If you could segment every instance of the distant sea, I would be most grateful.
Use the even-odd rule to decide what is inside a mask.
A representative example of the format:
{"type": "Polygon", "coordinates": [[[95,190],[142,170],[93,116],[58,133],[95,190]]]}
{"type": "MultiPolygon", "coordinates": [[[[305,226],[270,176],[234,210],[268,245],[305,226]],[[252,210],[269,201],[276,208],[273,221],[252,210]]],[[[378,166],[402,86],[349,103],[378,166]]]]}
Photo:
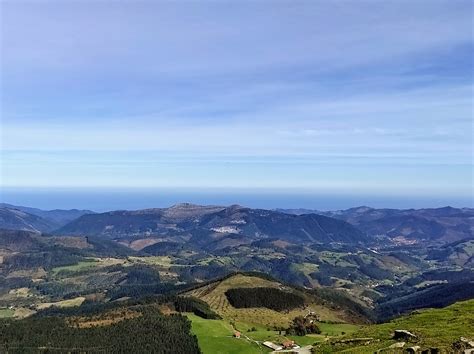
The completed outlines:
{"type": "Polygon", "coordinates": [[[44,209],[88,209],[99,212],[111,210],[154,208],[166,207],[179,203],[186,202],[205,205],[228,205],[237,204],[249,207],[270,209],[277,208],[302,208],[322,210],[333,210],[344,209],[364,205],[379,208],[408,208],[441,207],[449,205],[455,207],[473,207],[473,200],[468,197],[464,198],[392,196],[346,195],[327,194],[322,192],[282,190],[249,190],[197,189],[147,189],[77,188],[73,189],[59,188],[52,189],[32,188],[28,189],[10,188],[0,188],[0,201],[7,203],[44,209]]]}

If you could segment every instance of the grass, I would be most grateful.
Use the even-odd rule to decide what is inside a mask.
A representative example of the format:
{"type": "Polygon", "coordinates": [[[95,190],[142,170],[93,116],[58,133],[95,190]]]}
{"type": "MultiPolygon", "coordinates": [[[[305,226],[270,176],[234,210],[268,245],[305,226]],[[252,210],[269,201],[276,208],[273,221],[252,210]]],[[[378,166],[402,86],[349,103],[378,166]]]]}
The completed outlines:
{"type": "Polygon", "coordinates": [[[334,266],[347,267],[358,267],[354,265],[355,264],[350,263],[343,259],[344,256],[348,255],[348,253],[342,253],[336,252],[324,251],[320,253],[320,259],[334,266]]]}
{"type": "Polygon", "coordinates": [[[6,308],[2,308],[4,309],[0,309],[0,319],[3,318],[10,318],[14,316],[15,312],[15,310],[6,308]]]}
{"type": "Polygon", "coordinates": [[[309,274],[318,271],[319,266],[316,264],[314,264],[305,262],[303,263],[292,263],[291,267],[293,270],[301,272],[305,274],[309,274]]]}
{"type": "Polygon", "coordinates": [[[331,324],[333,323],[317,323],[320,328],[322,333],[321,334],[325,336],[336,336],[344,334],[350,334],[357,331],[357,330],[361,327],[356,325],[343,323],[331,324]]]}
{"type": "MultiPolygon", "coordinates": [[[[192,322],[193,333],[197,335],[200,346],[204,354],[209,353],[258,353],[267,352],[266,348],[262,346],[259,349],[258,345],[242,338],[239,340],[232,338],[233,328],[227,320],[206,320],[191,314],[187,316],[192,322]],[[235,351],[229,351],[229,346],[235,347],[235,351]],[[244,345],[241,343],[245,340],[244,345]]],[[[322,342],[326,339],[326,335],[333,336],[341,335],[342,332],[348,333],[353,332],[360,327],[348,324],[328,324],[324,323],[320,324],[324,333],[318,335],[296,336],[287,336],[264,326],[241,321],[237,321],[234,326],[242,333],[242,337],[248,337],[253,341],[263,342],[264,341],[271,341],[275,343],[281,343],[288,339],[294,340],[298,345],[303,346],[312,345],[318,342],[322,342]]]]}
{"type": "Polygon", "coordinates": [[[230,324],[223,320],[209,320],[201,318],[193,314],[188,314],[188,318],[191,320],[192,326],[192,332],[197,336],[199,345],[203,353],[204,354],[244,354],[265,353],[267,351],[259,347],[256,343],[249,341],[242,336],[240,339],[233,337],[233,330],[230,324]]]}
{"type": "Polygon", "coordinates": [[[231,288],[246,287],[269,287],[280,288],[281,284],[277,282],[256,277],[239,274],[219,282],[216,286],[212,284],[195,289],[187,294],[201,299],[209,304],[212,309],[224,318],[230,321],[255,324],[263,326],[266,328],[281,327],[287,327],[295,317],[307,314],[309,310],[314,311],[319,314],[323,320],[332,321],[340,321],[341,319],[337,317],[337,313],[329,308],[315,304],[310,304],[308,309],[302,309],[298,308],[287,312],[279,312],[265,308],[242,308],[238,309],[231,306],[225,295],[226,291],[231,288]]]}
{"type": "Polygon", "coordinates": [[[63,273],[77,273],[90,271],[94,271],[98,268],[117,265],[126,265],[127,261],[123,259],[117,258],[108,257],[104,258],[94,258],[85,258],[84,260],[72,265],[56,267],[52,269],[51,273],[55,276],[69,275],[67,274],[60,274],[63,273]]]}
{"type": "Polygon", "coordinates": [[[88,260],[81,261],[76,264],[67,266],[56,267],[52,269],[52,274],[57,275],[61,272],[78,272],[94,268],[99,265],[98,261],[94,259],[86,259],[88,260]]]}
{"type": "Polygon", "coordinates": [[[321,330],[321,334],[311,334],[304,336],[289,336],[289,338],[294,341],[301,346],[309,345],[313,345],[316,343],[320,343],[325,341],[329,337],[333,338],[338,336],[342,336],[344,331],[344,334],[349,334],[354,332],[358,330],[360,326],[349,324],[341,323],[343,324],[318,323],[318,325],[321,330]]]}
{"type": "Polygon", "coordinates": [[[25,318],[34,314],[36,311],[33,310],[28,308],[21,307],[14,309],[14,315],[13,317],[20,319],[25,318]]]}
{"type": "Polygon", "coordinates": [[[301,346],[313,345],[317,342],[321,342],[324,340],[324,336],[320,335],[307,335],[305,336],[288,336],[287,338],[291,339],[292,340],[296,343],[301,346]]]}
{"type": "Polygon", "coordinates": [[[48,308],[53,306],[63,308],[71,307],[75,307],[79,306],[85,301],[85,297],[76,297],[76,298],[64,300],[56,302],[44,303],[37,304],[37,308],[39,309],[43,309],[48,308]]]}
{"type": "MultiPolygon", "coordinates": [[[[474,300],[459,302],[442,309],[429,309],[416,311],[409,315],[399,318],[387,323],[368,326],[364,327],[348,336],[344,336],[344,338],[371,338],[375,339],[369,345],[361,347],[354,346],[350,347],[341,346],[338,351],[343,352],[358,353],[373,352],[379,349],[386,348],[396,342],[391,339],[394,329],[401,329],[407,330],[415,334],[420,339],[415,343],[422,348],[436,347],[445,351],[450,352],[452,343],[458,340],[462,336],[472,338],[474,331],[474,300]]],[[[334,346],[331,350],[335,350],[334,346]]]]}
{"type": "Polygon", "coordinates": [[[18,288],[10,290],[9,293],[10,294],[14,295],[17,297],[27,297],[30,292],[30,289],[26,287],[21,287],[23,288],[18,288]]]}
{"type": "Polygon", "coordinates": [[[290,269],[295,273],[302,273],[307,279],[309,283],[313,286],[317,286],[318,282],[313,279],[310,275],[312,273],[318,271],[319,267],[318,265],[310,263],[292,263],[290,269]]]}
{"type": "MultiPolygon", "coordinates": [[[[317,342],[323,342],[327,337],[342,336],[342,333],[348,334],[358,330],[360,326],[343,323],[318,323],[323,333],[319,335],[295,336],[285,336],[284,332],[274,331],[275,327],[287,328],[296,316],[305,315],[310,311],[314,311],[323,319],[327,321],[341,321],[337,317],[337,313],[329,308],[311,302],[306,309],[296,309],[289,311],[279,312],[264,308],[247,308],[237,309],[230,305],[225,294],[228,289],[242,287],[270,287],[281,288],[281,283],[261,278],[239,274],[217,283],[212,283],[188,292],[187,295],[191,295],[201,299],[208,303],[213,310],[222,316],[223,320],[207,320],[189,314],[193,324],[193,331],[197,336],[203,353],[251,353],[268,352],[265,347],[261,346],[262,341],[271,341],[275,343],[282,343],[287,339],[291,339],[301,346],[312,345],[317,342]],[[241,335],[252,339],[253,343],[243,338],[239,340],[232,338],[233,328],[231,324],[243,334],[241,335]],[[260,348],[254,341],[260,342],[260,348]]],[[[310,270],[311,264],[304,264],[305,270],[310,270]]]]}
{"type": "Polygon", "coordinates": [[[245,322],[239,321],[235,323],[236,328],[244,334],[254,340],[259,341],[282,341],[285,337],[279,334],[279,332],[258,324],[256,324],[245,322]]]}
{"type": "Polygon", "coordinates": [[[137,257],[131,256],[127,258],[133,263],[140,263],[150,265],[165,267],[169,268],[172,264],[172,259],[168,256],[157,256],[137,257]]]}
{"type": "Polygon", "coordinates": [[[198,265],[209,265],[212,263],[216,263],[222,265],[232,265],[233,263],[233,261],[231,257],[221,256],[211,256],[198,260],[197,262],[198,265]]]}
{"type": "Polygon", "coordinates": [[[177,272],[171,271],[172,267],[179,267],[180,265],[177,266],[172,263],[173,261],[171,257],[167,256],[151,256],[141,257],[130,256],[128,259],[129,263],[125,264],[128,266],[135,264],[142,264],[153,267],[157,269],[162,280],[167,281],[173,281],[177,280],[178,276],[179,276],[177,272]]]}

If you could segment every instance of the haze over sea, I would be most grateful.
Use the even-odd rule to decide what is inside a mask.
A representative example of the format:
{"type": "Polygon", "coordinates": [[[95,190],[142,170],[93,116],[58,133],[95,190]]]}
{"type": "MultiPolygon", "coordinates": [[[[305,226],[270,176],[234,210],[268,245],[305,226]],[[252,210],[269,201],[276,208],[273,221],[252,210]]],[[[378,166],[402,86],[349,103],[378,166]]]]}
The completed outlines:
{"type": "Polygon", "coordinates": [[[254,208],[303,208],[323,210],[331,210],[344,209],[364,205],[379,208],[430,208],[447,206],[460,207],[473,207],[473,201],[469,196],[456,198],[444,197],[397,195],[335,194],[322,191],[295,190],[245,189],[183,189],[105,188],[65,188],[59,189],[43,188],[3,188],[0,192],[0,201],[16,205],[21,205],[45,209],[88,209],[100,212],[104,211],[125,209],[132,210],[146,208],[167,207],[177,203],[187,202],[198,204],[228,205],[237,204],[254,208]]]}
{"type": "Polygon", "coordinates": [[[1,1],[2,40],[0,131],[0,187],[3,201],[46,208],[128,209],[166,206],[180,201],[208,204],[241,204],[253,207],[296,207],[335,209],[364,205],[403,208],[472,205],[473,187],[472,83],[474,43],[472,33],[472,1],[276,1],[245,1],[232,4],[216,1],[1,1]]]}

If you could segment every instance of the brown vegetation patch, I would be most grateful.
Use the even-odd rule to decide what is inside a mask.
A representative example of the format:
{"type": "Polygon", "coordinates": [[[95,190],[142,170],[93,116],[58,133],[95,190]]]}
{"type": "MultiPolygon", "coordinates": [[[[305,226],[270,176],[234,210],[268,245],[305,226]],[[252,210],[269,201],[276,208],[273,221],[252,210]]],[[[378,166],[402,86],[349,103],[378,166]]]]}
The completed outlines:
{"type": "Polygon", "coordinates": [[[161,241],[161,240],[154,238],[148,238],[144,239],[140,239],[132,241],[132,242],[127,246],[134,250],[137,251],[139,251],[148,246],[150,246],[157,243],[161,241]]]}
{"type": "Polygon", "coordinates": [[[45,309],[51,307],[61,307],[59,308],[74,307],[79,306],[85,301],[85,297],[76,297],[76,298],[64,300],[56,302],[42,303],[37,304],[36,307],[39,310],[45,309]]]}
{"type": "Polygon", "coordinates": [[[277,247],[285,249],[283,248],[285,248],[291,245],[289,242],[282,240],[275,240],[277,241],[273,241],[272,244],[277,247]]]}
{"type": "Polygon", "coordinates": [[[40,268],[26,269],[17,270],[10,272],[7,276],[7,278],[26,278],[39,279],[43,278],[47,276],[47,272],[43,268],[39,267],[40,268]]]}
{"type": "Polygon", "coordinates": [[[158,306],[158,310],[164,315],[170,315],[178,313],[174,308],[174,306],[172,306],[169,304],[163,304],[158,306]]]}
{"type": "Polygon", "coordinates": [[[134,311],[127,309],[117,309],[97,316],[87,317],[74,317],[69,320],[68,323],[70,326],[80,328],[88,328],[100,326],[109,326],[115,323],[122,322],[120,321],[136,318],[143,315],[139,312],[134,311]]]}
{"type": "Polygon", "coordinates": [[[60,245],[64,247],[73,248],[83,249],[88,248],[92,248],[93,246],[87,242],[87,238],[86,237],[76,236],[56,236],[48,239],[52,240],[55,244],[60,245]]]}

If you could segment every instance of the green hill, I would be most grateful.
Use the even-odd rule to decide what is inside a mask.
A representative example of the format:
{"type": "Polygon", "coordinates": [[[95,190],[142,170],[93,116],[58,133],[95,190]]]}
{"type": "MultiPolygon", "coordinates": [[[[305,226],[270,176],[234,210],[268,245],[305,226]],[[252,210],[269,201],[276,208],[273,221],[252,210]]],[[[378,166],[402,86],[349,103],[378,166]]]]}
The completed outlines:
{"type": "Polygon", "coordinates": [[[441,353],[451,353],[462,352],[463,345],[460,340],[461,336],[473,341],[474,333],[474,300],[459,302],[441,309],[430,309],[414,311],[410,315],[404,316],[386,323],[367,326],[352,334],[336,340],[331,340],[315,348],[316,352],[373,353],[378,350],[383,350],[387,352],[398,352],[388,348],[398,343],[405,342],[405,346],[397,351],[402,353],[407,347],[419,346],[421,350],[436,348],[441,353]],[[395,341],[392,337],[395,330],[406,330],[416,335],[417,339],[395,341]]]}
{"type": "Polygon", "coordinates": [[[192,323],[192,331],[197,337],[203,353],[263,353],[271,351],[263,345],[264,340],[280,344],[292,339],[301,346],[311,345],[317,342],[321,342],[328,336],[332,338],[355,331],[359,328],[359,324],[368,320],[361,314],[353,314],[339,303],[342,299],[351,301],[345,298],[334,297],[334,302],[326,292],[323,299],[314,290],[310,291],[285,285],[271,278],[252,273],[237,273],[219,280],[205,284],[183,294],[198,298],[208,303],[211,309],[220,315],[223,319],[215,320],[205,320],[192,315],[188,316],[192,323]],[[321,334],[308,334],[304,336],[289,335],[286,331],[297,316],[314,319],[321,330],[321,334]],[[277,311],[274,306],[261,303],[259,291],[267,297],[269,303],[277,295],[281,308],[277,311]],[[228,297],[231,290],[237,290],[240,303],[234,307],[231,302],[236,300],[228,297]],[[234,330],[242,333],[242,338],[233,338],[234,330]]]}
{"type": "MultiPolygon", "coordinates": [[[[341,298],[334,296],[334,301],[331,301],[331,296],[325,293],[323,298],[318,295],[317,291],[306,291],[283,284],[271,278],[267,278],[261,277],[255,274],[238,273],[230,276],[194,289],[185,294],[206,301],[212,309],[221,316],[237,322],[243,322],[265,326],[274,327],[285,327],[297,316],[303,316],[310,312],[316,313],[321,321],[325,321],[343,323],[366,323],[367,319],[361,314],[349,313],[347,310],[348,306],[340,306],[341,298]],[[245,308],[237,308],[232,306],[226,293],[231,289],[241,289],[243,288],[256,289],[261,288],[263,292],[271,288],[287,292],[304,299],[302,307],[290,308],[284,311],[279,311],[263,306],[256,306],[245,308]]],[[[337,295],[342,296],[338,291],[337,295]]],[[[344,300],[350,301],[347,297],[344,300]]]]}

